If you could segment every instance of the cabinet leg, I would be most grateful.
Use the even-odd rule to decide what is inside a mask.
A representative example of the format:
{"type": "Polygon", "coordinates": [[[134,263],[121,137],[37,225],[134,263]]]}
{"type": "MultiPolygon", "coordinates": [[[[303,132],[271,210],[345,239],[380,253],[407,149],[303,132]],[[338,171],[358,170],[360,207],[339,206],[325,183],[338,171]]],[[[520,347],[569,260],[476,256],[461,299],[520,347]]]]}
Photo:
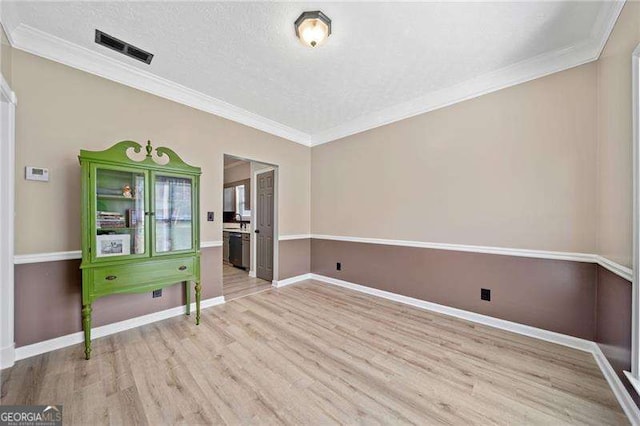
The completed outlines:
{"type": "Polygon", "coordinates": [[[91,321],[92,309],[91,304],[83,305],[82,312],[82,321],[84,333],[85,345],[85,356],[86,360],[90,360],[91,348],[91,321]]]}
{"type": "Polygon", "coordinates": [[[196,325],[199,325],[200,321],[200,311],[201,291],[201,286],[199,281],[198,280],[195,284],[195,288],[196,306],[196,325]]]}
{"type": "Polygon", "coordinates": [[[190,286],[190,282],[185,280],[184,285],[185,289],[186,309],[186,315],[189,316],[191,308],[190,303],[191,297],[190,286]]]}

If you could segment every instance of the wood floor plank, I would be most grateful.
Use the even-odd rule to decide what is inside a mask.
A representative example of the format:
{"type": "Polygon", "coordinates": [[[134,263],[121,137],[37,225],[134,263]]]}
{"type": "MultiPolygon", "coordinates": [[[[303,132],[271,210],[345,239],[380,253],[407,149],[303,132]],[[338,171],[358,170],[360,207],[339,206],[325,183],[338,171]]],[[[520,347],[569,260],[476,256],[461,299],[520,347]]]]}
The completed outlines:
{"type": "Polygon", "coordinates": [[[248,272],[242,269],[234,267],[227,263],[223,263],[223,295],[227,301],[243,297],[247,295],[254,294],[270,289],[273,286],[271,282],[257,278],[249,277],[248,272]]]}
{"type": "Polygon", "coordinates": [[[95,340],[92,360],[83,360],[82,344],[17,362],[14,367],[2,371],[3,381],[0,395],[2,404],[64,404],[64,424],[142,424],[483,424],[574,424],[612,425],[629,424],[591,354],[313,281],[274,290],[270,285],[255,295],[242,292],[254,286],[239,290],[242,277],[230,270],[235,298],[223,305],[203,309],[200,327],[185,318],[177,317],[95,340]]]}

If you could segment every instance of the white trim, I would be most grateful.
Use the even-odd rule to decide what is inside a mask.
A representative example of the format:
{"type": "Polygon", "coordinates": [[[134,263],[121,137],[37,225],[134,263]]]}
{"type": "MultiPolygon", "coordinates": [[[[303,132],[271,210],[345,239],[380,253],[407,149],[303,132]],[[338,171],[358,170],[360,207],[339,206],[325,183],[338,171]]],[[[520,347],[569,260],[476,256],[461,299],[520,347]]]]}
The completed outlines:
{"type": "Polygon", "coordinates": [[[62,63],[75,68],[208,112],[307,146],[314,146],[398,121],[535,79],[598,59],[625,1],[603,2],[588,40],[569,47],[546,53],[495,71],[419,97],[413,100],[362,116],[356,119],[311,135],[307,133],[264,117],[144,71],[91,50],[18,22],[13,23],[15,29],[7,34],[15,48],[62,63]]]}
{"type": "Polygon", "coordinates": [[[303,281],[312,279],[312,274],[308,273],[288,278],[283,280],[273,281],[272,286],[276,288],[280,288],[289,285],[297,283],[303,281]]]}
{"type": "MultiPolygon", "coordinates": [[[[466,245],[400,240],[393,240],[357,237],[308,234],[299,234],[295,235],[280,235],[277,241],[285,241],[301,239],[318,239],[386,245],[469,252],[557,260],[565,260],[591,263],[595,263],[631,282],[632,278],[632,270],[626,267],[601,256],[593,254],[523,249],[498,247],[466,245]]],[[[81,251],[70,251],[66,252],[40,253],[14,256],[14,264],[40,263],[44,262],[77,259],[81,259],[81,251]]],[[[222,241],[206,241],[201,243],[201,248],[216,247],[222,247],[222,241]]],[[[252,264],[255,258],[254,254],[252,264]]]]}
{"type": "Polygon", "coordinates": [[[591,352],[597,364],[624,412],[632,425],[640,425],[640,411],[622,382],[622,381],[605,356],[598,345],[594,343],[593,348],[591,352]]]}
{"type": "Polygon", "coordinates": [[[624,373],[626,377],[636,392],[640,395],[640,381],[635,378],[629,371],[624,371],[624,373]]]}
{"type": "Polygon", "coordinates": [[[11,33],[13,47],[125,85],[186,105],[304,145],[309,146],[310,136],[306,133],[230,104],[226,102],[181,85],[107,56],[21,23],[11,33]]]}
{"type": "MultiPolygon", "coordinates": [[[[618,375],[613,368],[601,350],[597,343],[593,343],[592,354],[597,364],[615,396],[618,402],[632,425],[640,425],[640,411],[618,375]]],[[[629,378],[628,372],[624,371],[625,375],[629,378]]]]}
{"type": "Polygon", "coordinates": [[[374,244],[444,250],[513,256],[545,259],[554,260],[564,260],[591,263],[595,263],[614,273],[630,282],[632,278],[632,270],[611,260],[599,255],[588,253],[565,252],[514,248],[469,245],[415,241],[357,237],[312,234],[310,238],[317,239],[374,244]]]}
{"type": "MultiPolygon", "coordinates": [[[[185,311],[185,306],[178,306],[173,308],[117,322],[94,328],[92,328],[92,339],[96,339],[134,328],[180,315],[184,315],[185,311]]],[[[83,342],[85,337],[82,331],[71,334],[25,346],[16,348],[15,353],[16,360],[20,360],[44,353],[59,349],[83,342]]],[[[201,301],[201,309],[203,309],[225,303],[224,295],[201,301]]],[[[191,304],[191,311],[195,312],[195,302],[191,304]]]]}
{"type": "Polygon", "coordinates": [[[434,91],[410,101],[404,102],[382,110],[367,114],[350,121],[311,135],[311,146],[316,146],[368,130],[412,117],[523,83],[580,65],[597,60],[624,5],[624,0],[615,2],[606,2],[602,4],[600,13],[592,29],[590,39],[576,45],[542,54],[507,67],[476,77],[453,86],[434,91]]]}
{"type": "Polygon", "coordinates": [[[15,106],[16,104],[17,106],[17,97],[13,91],[12,90],[5,78],[0,73],[0,91],[6,100],[15,106]]]}
{"type": "Polygon", "coordinates": [[[595,263],[595,255],[586,253],[565,252],[498,247],[427,242],[406,240],[397,240],[344,236],[324,235],[312,234],[311,238],[317,239],[341,241],[398,246],[424,248],[457,251],[503,255],[523,257],[550,259],[595,263]]]}
{"type": "Polygon", "coordinates": [[[0,364],[1,368],[12,366],[14,359],[14,277],[13,259],[15,251],[14,241],[15,191],[15,116],[17,99],[4,77],[0,75],[0,212],[0,364]]]}
{"type": "Polygon", "coordinates": [[[37,263],[54,261],[58,261],[78,259],[82,259],[82,253],[79,249],[74,251],[56,252],[19,255],[14,255],[14,264],[22,264],[37,263]]]}
{"type": "Polygon", "coordinates": [[[281,241],[295,240],[302,239],[309,239],[313,237],[309,234],[296,234],[294,235],[280,235],[278,239],[281,241]]]}
{"type": "Polygon", "coordinates": [[[631,283],[633,278],[633,273],[632,269],[619,264],[611,260],[599,255],[595,255],[595,263],[605,268],[623,278],[631,283]]]}
{"type": "Polygon", "coordinates": [[[221,241],[202,241],[200,245],[201,248],[222,247],[223,242],[221,241]]]}
{"type": "Polygon", "coordinates": [[[0,348],[0,370],[13,366],[15,362],[15,343],[12,343],[4,348],[0,348]]]}
{"type": "Polygon", "coordinates": [[[496,328],[513,332],[527,336],[559,344],[584,351],[590,352],[592,347],[593,342],[591,341],[509,321],[496,318],[460,309],[450,307],[402,295],[361,285],[338,279],[312,273],[310,279],[319,281],[379,297],[431,311],[478,323],[496,328]]]}
{"type": "MultiPolygon", "coordinates": [[[[54,261],[58,261],[80,259],[82,258],[82,252],[78,249],[73,251],[27,254],[23,255],[15,255],[13,258],[13,264],[23,264],[38,263],[54,261]]],[[[200,246],[201,248],[222,247],[222,241],[202,241],[200,246]]]]}
{"type": "Polygon", "coordinates": [[[632,255],[632,348],[631,371],[632,375],[636,380],[640,379],[640,266],[640,150],[640,44],[637,45],[632,54],[632,112],[633,134],[632,148],[633,174],[632,189],[633,193],[632,228],[633,236],[632,255]]]}
{"type": "Polygon", "coordinates": [[[591,353],[619,403],[631,423],[635,425],[640,424],[640,412],[618,376],[602,352],[597,343],[587,340],[509,321],[471,312],[401,295],[341,280],[312,273],[310,279],[345,288],[431,311],[519,334],[569,347],[591,353]]]}

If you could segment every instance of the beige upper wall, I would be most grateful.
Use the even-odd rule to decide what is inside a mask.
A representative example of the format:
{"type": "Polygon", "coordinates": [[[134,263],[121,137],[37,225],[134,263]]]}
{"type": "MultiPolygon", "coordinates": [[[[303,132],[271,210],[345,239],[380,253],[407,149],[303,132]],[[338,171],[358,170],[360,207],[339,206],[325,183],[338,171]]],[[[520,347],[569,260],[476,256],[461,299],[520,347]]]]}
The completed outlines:
{"type": "MultiPolygon", "coordinates": [[[[640,40],[640,4],[627,2],[599,61],[354,136],[312,149],[313,216],[311,229],[313,233],[558,250],[597,252],[623,265],[631,265],[631,52],[640,40]]],[[[309,233],[309,150],[280,138],[9,48],[2,33],[0,67],[18,95],[16,252],[20,254],[79,249],[78,209],[66,207],[78,205],[79,177],[76,156],[80,148],[102,149],[120,139],[152,140],[172,147],[189,162],[204,167],[203,183],[215,188],[223,181],[222,154],[226,153],[281,165],[281,235],[309,233]],[[23,181],[24,165],[49,166],[53,177],[48,185],[23,181]]],[[[208,210],[221,211],[222,196],[216,190],[202,193],[202,214],[208,210]]],[[[219,224],[203,224],[202,240],[220,240],[219,224]]]]}
{"type": "Polygon", "coordinates": [[[201,241],[218,241],[222,239],[222,222],[206,222],[206,211],[215,211],[217,219],[222,217],[223,155],[228,154],[279,165],[279,227],[281,235],[309,233],[310,202],[309,193],[310,152],[309,148],[218,117],[107,80],[96,76],[13,49],[12,54],[13,88],[18,97],[16,132],[16,254],[80,250],[80,169],[77,158],[80,149],[102,150],[121,140],[128,139],[143,142],[150,138],[154,145],[171,147],[188,163],[202,167],[201,192],[201,241]],[[25,165],[48,167],[50,171],[50,183],[24,181],[25,165]]]}
{"type": "Polygon", "coordinates": [[[598,201],[597,238],[598,254],[628,267],[632,267],[632,202],[633,198],[632,187],[633,172],[632,153],[633,136],[632,131],[632,72],[631,57],[633,51],[640,41],[640,4],[627,1],[600,58],[597,62],[598,82],[598,201]]]}
{"type": "Polygon", "coordinates": [[[595,251],[596,117],[596,64],[591,63],[333,142],[312,148],[312,233],[364,237],[591,253],[595,251]]]}

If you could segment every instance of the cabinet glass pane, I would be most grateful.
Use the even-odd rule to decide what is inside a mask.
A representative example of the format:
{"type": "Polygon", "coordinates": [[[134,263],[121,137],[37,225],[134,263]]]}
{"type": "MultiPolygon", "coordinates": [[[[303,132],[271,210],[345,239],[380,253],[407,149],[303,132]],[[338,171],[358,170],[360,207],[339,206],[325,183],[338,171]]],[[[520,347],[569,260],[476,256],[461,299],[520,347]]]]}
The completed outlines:
{"type": "Polygon", "coordinates": [[[145,189],[145,175],[140,172],[123,171],[97,168],[96,173],[96,257],[120,256],[145,253],[145,230],[144,211],[145,189]]]}
{"type": "Polygon", "coordinates": [[[192,182],[190,178],[172,177],[158,175],[155,179],[155,251],[159,253],[192,249],[192,182]]]}

